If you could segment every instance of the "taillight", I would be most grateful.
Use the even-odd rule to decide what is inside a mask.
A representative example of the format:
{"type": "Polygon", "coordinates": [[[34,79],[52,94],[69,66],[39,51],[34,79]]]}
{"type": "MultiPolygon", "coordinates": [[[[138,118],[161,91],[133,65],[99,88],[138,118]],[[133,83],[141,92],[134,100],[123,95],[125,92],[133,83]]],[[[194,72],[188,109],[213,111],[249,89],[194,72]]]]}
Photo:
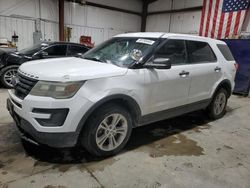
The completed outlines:
{"type": "Polygon", "coordinates": [[[238,63],[234,63],[234,64],[236,71],[238,70],[239,66],[239,64],[238,63]]]}

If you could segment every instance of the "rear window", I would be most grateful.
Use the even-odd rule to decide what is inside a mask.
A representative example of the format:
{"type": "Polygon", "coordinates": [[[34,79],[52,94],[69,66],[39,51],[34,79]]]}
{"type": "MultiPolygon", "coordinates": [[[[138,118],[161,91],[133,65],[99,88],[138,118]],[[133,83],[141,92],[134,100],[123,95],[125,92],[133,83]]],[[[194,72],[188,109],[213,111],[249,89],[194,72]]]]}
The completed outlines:
{"type": "Polygon", "coordinates": [[[217,60],[215,55],[208,43],[204,42],[196,41],[187,41],[188,60],[188,63],[198,63],[215,62],[217,60]]]}
{"type": "Polygon", "coordinates": [[[235,61],[235,60],[228,46],[224,44],[217,44],[217,46],[224,57],[227,61],[235,61]]]}

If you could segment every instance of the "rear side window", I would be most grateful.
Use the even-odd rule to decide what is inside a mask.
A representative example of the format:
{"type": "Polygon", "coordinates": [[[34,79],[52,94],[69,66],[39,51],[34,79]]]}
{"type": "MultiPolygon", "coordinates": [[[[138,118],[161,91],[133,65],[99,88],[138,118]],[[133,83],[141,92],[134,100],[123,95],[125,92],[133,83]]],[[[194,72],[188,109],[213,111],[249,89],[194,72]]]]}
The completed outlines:
{"type": "Polygon", "coordinates": [[[215,62],[217,60],[215,55],[208,43],[204,42],[196,41],[187,41],[187,45],[188,59],[188,63],[198,63],[215,62]]]}
{"type": "Polygon", "coordinates": [[[228,46],[224,44],[217,44],[217,46],[224,57],[227,61],[235,61],[235,60],[228,46]]]}
{"type": "Polygon", "coordinates": [[[73,56],[79,54],[79,53],[84,54],[88,49],[86,47],[74,45],[69,45],[68,51],[68,55],[72,55],[73,56]]]}
{"type": "Polygon", "coordinates": [[[47,49],[43,50],[48,53],[49,56],[66,56],[67,45],[56,45],[49,47],[47,49]]]}

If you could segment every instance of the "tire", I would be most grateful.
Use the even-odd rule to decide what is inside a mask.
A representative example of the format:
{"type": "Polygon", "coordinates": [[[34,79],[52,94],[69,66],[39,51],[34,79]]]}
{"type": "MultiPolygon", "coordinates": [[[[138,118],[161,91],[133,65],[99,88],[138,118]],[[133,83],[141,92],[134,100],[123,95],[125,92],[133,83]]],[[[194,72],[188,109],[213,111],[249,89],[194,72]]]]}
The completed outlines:
{"type": "Polygon", "coordinates": [[[226,109],[228,97],[228,92],[224,89],[222,88],[218,90],[214,96],[210,104],[207,109],[208,117],[214,120],[218,119],[224,116],[226,112],[226,109]]]}
{"type": "Polygon", "coordinates": [[[0,71],[0,80],[2,84],[5,88],[13,88],[13,85],[11,83],[11,78],[16,75],[17,71],[17,70],[19,66],[15,65],[10,65],[12,66],[8,66],[4,68],[0,71]]]}
{"type": "Polygon", "coordinates": [[[81,144],[89,153],[98,157],[102,157],[114,155],[118,153],[123,149],[130,137],[132,130],[132,119],[130,113],[124,108],[116,104],[110,103],[102,106],[96,111],[91,115],[83,129],[79,140],[81,144]],[[114,118],[119,118],[118,122],[114,118]],[[116,146],[114,141],[114,140],[116,141],[116,146]],[[113,124],[113,129],[111,128],[113,124]]]}

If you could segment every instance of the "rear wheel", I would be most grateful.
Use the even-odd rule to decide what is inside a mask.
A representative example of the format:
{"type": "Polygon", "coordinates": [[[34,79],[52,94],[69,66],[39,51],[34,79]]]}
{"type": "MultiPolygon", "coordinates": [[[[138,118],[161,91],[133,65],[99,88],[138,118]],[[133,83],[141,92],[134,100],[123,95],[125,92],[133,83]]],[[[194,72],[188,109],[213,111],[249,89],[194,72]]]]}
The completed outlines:
{"type": "Polygon", "coordinates": [[[212,100],[212,101],[209,106],[207,110],[208,112],[209,117],[212,119],[218,119],[224,116],[226,112],[226,109],[228,97],[227,98],[228,94],[227,91],[225,89],[221,88],[222,89],[219,89],[212,100]]]}
{"type": "Polygon", "coordinates": [[[9,66],[2,69],[0,75],[1,75],[0,80],[4,87],[8,88],[12,88],[13,86],[12,81],[13,77],[15,77],[17,73],[18,67],[19,66],[13,65],[11,66],[9,66]]]}
{"type": "Polygon", "coordinates": [[[108,105],[101,106],[100,109],[93,113],[87,122],[83,131],[81,142],[84,147],[92,154],[96,156],[108,156],[116,154],[125,146],[131,134],[132,130],[132,121],[131,116],[126,109],[122,107],[115,104],[106,104],[108,105]]]}

